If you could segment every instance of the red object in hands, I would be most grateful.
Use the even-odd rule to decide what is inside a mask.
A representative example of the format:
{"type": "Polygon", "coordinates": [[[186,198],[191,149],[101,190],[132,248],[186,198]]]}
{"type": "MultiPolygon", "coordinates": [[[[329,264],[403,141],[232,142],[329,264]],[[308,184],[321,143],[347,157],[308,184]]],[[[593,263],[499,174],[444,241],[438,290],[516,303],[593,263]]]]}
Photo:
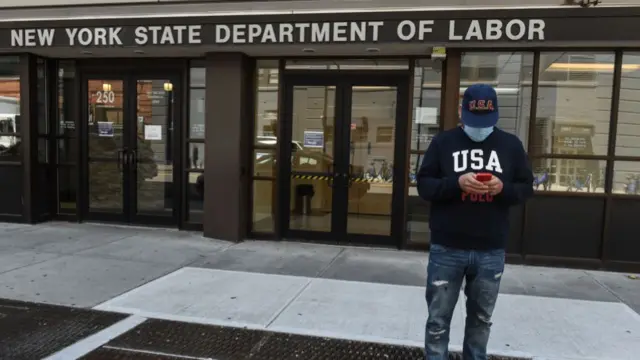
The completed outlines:
{"type": "Polygon", "coordinates": [[[491,173],[479,173],[475,175],[476,180],[477,180],[481,182],[487,182],[491,180],[493,176],[491,173]]]}

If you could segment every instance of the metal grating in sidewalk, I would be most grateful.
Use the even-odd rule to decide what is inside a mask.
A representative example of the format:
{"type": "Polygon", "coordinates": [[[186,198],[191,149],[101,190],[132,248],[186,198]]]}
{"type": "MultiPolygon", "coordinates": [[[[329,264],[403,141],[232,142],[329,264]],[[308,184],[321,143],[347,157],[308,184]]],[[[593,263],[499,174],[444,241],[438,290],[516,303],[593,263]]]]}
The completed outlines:
{"type": "MultiPolygon", "coordinates": [[[[356,341],[254,330],[149,319],[144,323],[108,343],[108,344],[82,358],[86,360],[120,359],[126,360],[154,358],[160,360],[168,359],[219,360],[424,360],[424,354],[421,348],[356,341]]],[[[502,357],[490,356],[491,360],[530,360],[522,358],[502,357]]],[[[451,354],[450,359],[461,359],[460,354],[451,354]]]]}
{"type": "Polygon", "coordinates": [[[125,315],[89,310],[8,300],[0,300],[0,359],[24,360],[33,359],[40,359],[114,324],[126,317],[125,315]]]}

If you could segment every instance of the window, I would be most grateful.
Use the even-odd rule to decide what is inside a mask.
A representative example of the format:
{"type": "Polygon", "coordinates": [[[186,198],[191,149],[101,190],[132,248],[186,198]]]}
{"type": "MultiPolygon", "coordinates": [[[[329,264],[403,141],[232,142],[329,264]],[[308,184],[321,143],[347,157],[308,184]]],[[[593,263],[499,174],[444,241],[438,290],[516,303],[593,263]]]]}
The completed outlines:
{"type": "Polygon", "coordinates": [[[0,205],[0,213],[17,215],[22,213],[22,164],[20,104],[20,59],[16,56],[0,57],[0,163],[0,189],[5,190],[0,193],[1,200],[0,205]]]}
{"type": "Polygon", "coordinates": [[[279,72],[278,65],[278,61],[258,61],[256,99],[256,115],[254,120],[255,128],[255,143],[258,148],[264,145],[275,147],[277,140],[277,131],[276,127],[278,119],[278,76],[279,72]]]}
{"type": "Polygon", "coordinates": [[[391,126],[379,126],[376,130],[376,142],[379,143],[389,143],[393,142],[394,137],[394,133],[395,127],[391,126]]]}
{"type": "Polygon", "coordinates": [[[206,68],[192,64],[190,69],[189,88],[189,109],[187,151],[187,162],[184,167],[186,171],[187,183],[189,184],[187,192],[188,214],[188,222],[201,224],[203,220],[204,186],[205,146],[205,101],[206,79],[206,68]]]}
{"type": "Polygon", "coordinates": [[[495,81],[498,75],[498,69],[500,69],[498,62],[498,57],[491,53],[487,54],[475,53],[477,54],[465,54],[462,59],[461,64],[460,75],[461,81],[480,82],[491,82],[495,81]]]}
{"type": "Polygon", "coordinates": [[[36,101],[37,131],[38,135],[37,142],[38,163],[37,166],[37,176],[35,179],[37,183],[37,199],[34,207],[38,213],[38,216],[49,216],[52,211],[57,211],[53,207],[55,199],[54,191],[58,191],[53,187],[55,176],[54,167],[51,166],[51,152],[49,146],[54,144],[55,140],[53,136],[50,132],[49,119],[49,89],[48,72],[49,62],[41,58],[36,58],[36,101]]]}
{"type": "Polygon", "coordinates": [[[442,79],[441,64],[430,59],[421,59],[416,62],[414,69],[413,105],[412,120],[410,128],[411,138],[409,165],[408,210],[408,219],[407,224],[408,240],[413,243],[429,244],[429,207],[418,195],[415,180],[422,158],[432,139],[440,130],[441,122],[440,118],[441,84],[442,79]]]}
{"type": "Polygon", "coordinates": [[[534,173],[534,189],[541,191],[555,191],[578,192],[604,193],[605,183],[605,173],[607,162],[604,160],[585,159],[539,158],[532,161],[532,169],[534,173]]]}
{"type": "Polygon", "coordinates": [[[536,110],[536,119],[532,143],[530,147],[531,154],[536,156],[550,154],[595,155],[607,155],[613,76],[614,53],[544,53],[540,53],[540,64],[539,83],[536,110]]]}
{"type": "Polygon", "coordinates": [[[580,191],[600,193],[606,192],[605,184],[612,100],[615,56],[614,52],[542,52],[540,56],[538,93],[536,107],[536,117],[529,152],[532,158],[535,179],[534,186],[538,191],[580,191]]]}
{"type": "MultiPolygon", "coordinates": [[[[617,114],[617,128],[615,148],[615,157],[622,156],[640,158],[640,52],[624,52],[622,59],[619,103],[617,114]]],[[[628,195],[640,195],[640,161],[615,161],[613,170],[612,193],[628,195]]]]}
{"type": "Polygon", "coordinates": [[[616,194],[633,195],[640,195],[640,162],[634,161],[616,161],[614,165],[613,184],[612,193],[616,194]]]}
{"type": "Polygon", "coordinates": [[[57,111],[55,120],[57,124],[54,128],[56,130],[57,146],[56,162],[57,172],[58,199],[57,203],[58,209],[58,213],[67,214],[76,214],[77,186],[77,167],[78,157],[77,153],[76,112],[78,99],[75,96],[75,65],[73,61],[61,61],[58,63],[57,78],[57,111]]]}
{"type": "Polygon", "coordinates": [[[615,156],[631,156],[640,157],[640,52],[625,52],[623,56],[618,111],[617,128],[615,152],[615,156]]]}
{"type": "Polygon", "coordinates": [[[485,83],[491,85],[495,88],[498,98],[500,119],[497,125],[501,129],[514,134],[527,146],[528,130],[531,107],[532,70],[534,57],[533,53],[521,52],[491,53],[479,52],[464,53],[461,61],[462,65],[460,82],[460,92],[461,96],[469,85],[480,83],[485,83]]]}
{"type": "MultiPolygon", "coordinates": [[[[275,155],[275,150],[278,140],[278,134],[277,127],[278,123],[279,73],[279,62],[275,60],[258,60],[256,67],[256,111],[254,121],[254,164],[252,186],[253,196],[252,225],[252,231],[259,233],[271,233],[275,230],[274,202],[277,186],[277,179],[275,155]]],[[[301,163],[309,164],[310,159],[300,159],[301,163]]],[[[302,146],[294,142],[291,146],[295,149],[302,146]]]]}

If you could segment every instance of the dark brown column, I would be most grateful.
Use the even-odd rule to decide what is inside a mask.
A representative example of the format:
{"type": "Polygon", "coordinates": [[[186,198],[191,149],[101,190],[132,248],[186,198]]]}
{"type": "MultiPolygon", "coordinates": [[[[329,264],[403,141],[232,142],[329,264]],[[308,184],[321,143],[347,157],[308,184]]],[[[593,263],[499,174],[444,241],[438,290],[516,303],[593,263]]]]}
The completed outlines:
{"type": "Polygon", "coordinates": [[[20,118],[21,149],[23,157],[22,162],[23,176],[23,221],[27,223],[35,223],[36,221],[34,210],[36,198],[37,163],[37,147],[38,143],[37,138],[37,90],[36,59],[33,55],[25,54],[20,57],[20,118]]]}
{"type": "Polygon", "coordinates": [[[457,50],[451,50],[447,49],[447,58],[445,64],[443,84],[444,88],[442,93],[441,110],[443,122],[443,129],[446,130],[454,128],[458,125],[459,121],[458,109],[459,107],[460,75],[461,57],[461,52],[457,50]]]}
{"type": "Polygon", "coordinates": [[[206,58],[206,103],[205,150],[204,217],[203,222],[204,236],[231,241],[241,241],[247,233],[250,216],[249,197],[249,163],[251,159],[251,129],[253,125],[255,86],[255,62],[244,54],[236,53],[209,53],[206,58]]]}

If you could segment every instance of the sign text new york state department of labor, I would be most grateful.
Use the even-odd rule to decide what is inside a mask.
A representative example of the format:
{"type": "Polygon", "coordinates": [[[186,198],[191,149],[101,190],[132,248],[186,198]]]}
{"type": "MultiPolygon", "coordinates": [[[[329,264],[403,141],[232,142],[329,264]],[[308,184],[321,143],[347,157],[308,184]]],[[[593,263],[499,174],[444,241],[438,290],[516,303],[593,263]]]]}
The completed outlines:
{"type": "Polygon", "coordinates": [[[405,42],[512,41],[545,41],[545,21],[541,19],[483,19],[481,20],[448,20],[441,21],[425,20],[329,22],[226,24],[144,26],[84,27],[21,29],[10,29],[10,47],[89,46],[135,46],[158,45],[189,45],[208,44],[215,45],[272,44],[405,42]]]}

